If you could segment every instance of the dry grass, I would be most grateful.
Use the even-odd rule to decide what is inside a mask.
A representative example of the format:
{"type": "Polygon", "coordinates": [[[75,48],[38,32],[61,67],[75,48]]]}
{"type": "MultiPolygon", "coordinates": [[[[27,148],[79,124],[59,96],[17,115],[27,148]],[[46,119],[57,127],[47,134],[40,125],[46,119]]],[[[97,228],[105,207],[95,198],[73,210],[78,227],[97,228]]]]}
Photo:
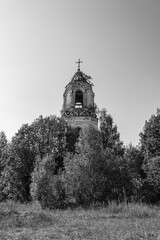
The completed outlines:
{"type": "Polygon", "coordinates": [[[0,203],[0,240],[46,240],[54,239],[75,240],[81,239],[114,240],[160,240],[160,209],[157,207],[152,207],[141,204],[129,204],[123,203],[118,205],[114,202],[110,203],[108,207],[102,207],[85,210],[80,208],[73,210],[68,209],[63,211],[57,210],[56,211],[42,210],[39,204],[37,203],[25,205],[17,204],[13,202],[0,203]]]}

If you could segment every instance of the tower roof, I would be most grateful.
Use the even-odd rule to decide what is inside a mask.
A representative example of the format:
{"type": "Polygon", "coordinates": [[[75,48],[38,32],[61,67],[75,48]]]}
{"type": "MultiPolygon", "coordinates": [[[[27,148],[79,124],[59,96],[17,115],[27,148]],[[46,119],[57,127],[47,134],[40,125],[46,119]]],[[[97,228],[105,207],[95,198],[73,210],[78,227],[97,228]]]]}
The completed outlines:
{"type": "Polygon", "coordinates": [[[89,85],[94,86],[92,82],[90,80],[92,79],[91,76],[84,74],[80,69],[80,65],[82,62],[81,60],[80,62],[80,58],[78,62],[75,62],[78,64],[78,68],[76,73],[74,75],[71,80],[67,85],[66,88],[71,84],[74,82],[80,81],[87,82],[89,85]]]}
{"type": "Polygon", "coordinates": [[[76,81],[85,81],[89,83],[89,84],[93,86],[93,83],[91,83],[90,79],[92,79],[91,76],[89,76],[83,73],[82,71],[78,70],[74,75],[71,80],[71,82],[76,81]]]}
{"type": "Polygon", "coordinates": [[[94,86],[92,82],[89,80],[92,79],[91,76],[89,76],[83,73],[82,71],[78,70],[77,71],[74,75],[71,80],[67,85],[66,88],[71,84],[75,82],[81,81],[86,82],[90,85],[93,86],[94,86]]]}

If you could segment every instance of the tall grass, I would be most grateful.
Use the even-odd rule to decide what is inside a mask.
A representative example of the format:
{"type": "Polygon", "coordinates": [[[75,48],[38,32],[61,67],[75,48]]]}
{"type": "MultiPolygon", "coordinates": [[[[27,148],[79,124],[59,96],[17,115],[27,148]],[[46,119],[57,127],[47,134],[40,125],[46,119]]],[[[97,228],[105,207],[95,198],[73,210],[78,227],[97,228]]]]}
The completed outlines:
{"type": "MultiPolygon", "coordinates": [[[[107,214],[116,214],[116,215],[120,214],[124,216],[125,217],[129,217],[144,218],[149,217],[160,216],[160,209],[158,206],[148,205],[141,203],[133,203],[135,202],[129,203],[124,202],[120,203],[117,203],[113,201],[109,202],[107,206],[101,205],[100,204],[97,208],[97,205],[92,205],[88,210],[96,211],[96,210],[100,211],[99,210],[103,211],[107,214]]],[[[47,210],[43,210],[38,202],[33,202],[28,204],[24,204],[16,203],[13,201],[6,201],[8,202],[4,202],[0,203],[0,220],[3,218],[7,218],[11,217],[16,216],[26,217],[31,216],[35,219],[35,216],[39,216],[40,219],[47,215],[50,216],[50,214],[56,211],[56,210],[52,211],[47,210]]],[[[74,211],[82,211],[80,210],[87,211],[87,210],[88,209],[83,209],[82,207],[78,207],[73,210],[74,211]]],[[[70,209],[66,210],[67,211],[70,209]]]]}
{"type": "Polygon", "coordinates": [[[65,210],[42,210],[38,202],[34,202],[30,204],[22,204],[11,201],[0,203],[0,239],[10,240],[14,239],[18,240],[51,239],[101,239],[120,240],[118,239],[129,240],[135,239],[139,240],[142,239],[155,240],[159,236],[160,222],[160,208],[157,206],[151,206],[140,203],[121,203],[111,202],[106,206],[92,206],[92,208],[86,209],[80,207],[73,210],[69,209],[65,210]],[[78,234],[79,238],[75,238],[75,234],[78,234]],[[143,223],[143,229],[141,226],[143,223]]]}
{"type": "Polygon", "coordinates": [[[110,202],[106,208],[105,207],[105,211],[109,214],[113,214],[114,215],[116,214],[123,215],[123,217],[130,218],[148,218],[158,216],[160,216],[160,209],[156,206],[152,206],[141,203],[128,203],[124,202],[122,203],[110,202]]]}
{"type": "Polygon", "coordinates": [[[8,201],[6,202],[0,203],[0,220],[1,224],[0,225],[0,229],[7,228],[23,227],[32,228],[44,227],[52,224],[54,219],[53,220],[53,216],[50,215],[50,213],[46,211],[41,209],[41,207],[37,202],[29,204],[23,205],[25,204],[16,203],[12,201],[8,201]]]}

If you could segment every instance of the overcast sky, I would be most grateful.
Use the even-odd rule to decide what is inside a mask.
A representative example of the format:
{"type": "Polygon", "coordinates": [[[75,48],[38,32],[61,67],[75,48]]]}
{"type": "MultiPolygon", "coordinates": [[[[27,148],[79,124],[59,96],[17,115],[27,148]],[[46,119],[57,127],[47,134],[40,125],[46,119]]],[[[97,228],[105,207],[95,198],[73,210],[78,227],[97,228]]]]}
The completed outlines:
{"type": "Polygon", "coordinates": [[[62,107],[64,89],[78,68],[75,63],[80,57],[83,62],[81,69],[85,74],[91,75],[94,86],[95,98],[95,102],[101,110],[104,106],[113,117],[115,124],[117,124],[121,139],[126,144],[132,142],[135,146],[139,141],[139,134],[142,130],[146,120],[150,118],[152,114],[156,113],[156,108],[160,106],[160,0],[0,0],[0,131],[4,130],[9,140],[13,136],[24,123],[31,123],[40,115],[47,116],[54,114],[58,115],[62,107]]]}

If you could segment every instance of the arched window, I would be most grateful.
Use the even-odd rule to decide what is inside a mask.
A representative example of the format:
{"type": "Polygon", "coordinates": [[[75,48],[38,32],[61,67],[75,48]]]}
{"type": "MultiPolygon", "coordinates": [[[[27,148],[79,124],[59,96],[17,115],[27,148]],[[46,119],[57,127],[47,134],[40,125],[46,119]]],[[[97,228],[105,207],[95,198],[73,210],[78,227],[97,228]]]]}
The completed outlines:
{"type": "Polygon", "coordinates": [[[75,107],[78,108],[82,108],[83,106],[83,95],[82,91],[78,90],[77,90],[75,94],[75,107]]]}

